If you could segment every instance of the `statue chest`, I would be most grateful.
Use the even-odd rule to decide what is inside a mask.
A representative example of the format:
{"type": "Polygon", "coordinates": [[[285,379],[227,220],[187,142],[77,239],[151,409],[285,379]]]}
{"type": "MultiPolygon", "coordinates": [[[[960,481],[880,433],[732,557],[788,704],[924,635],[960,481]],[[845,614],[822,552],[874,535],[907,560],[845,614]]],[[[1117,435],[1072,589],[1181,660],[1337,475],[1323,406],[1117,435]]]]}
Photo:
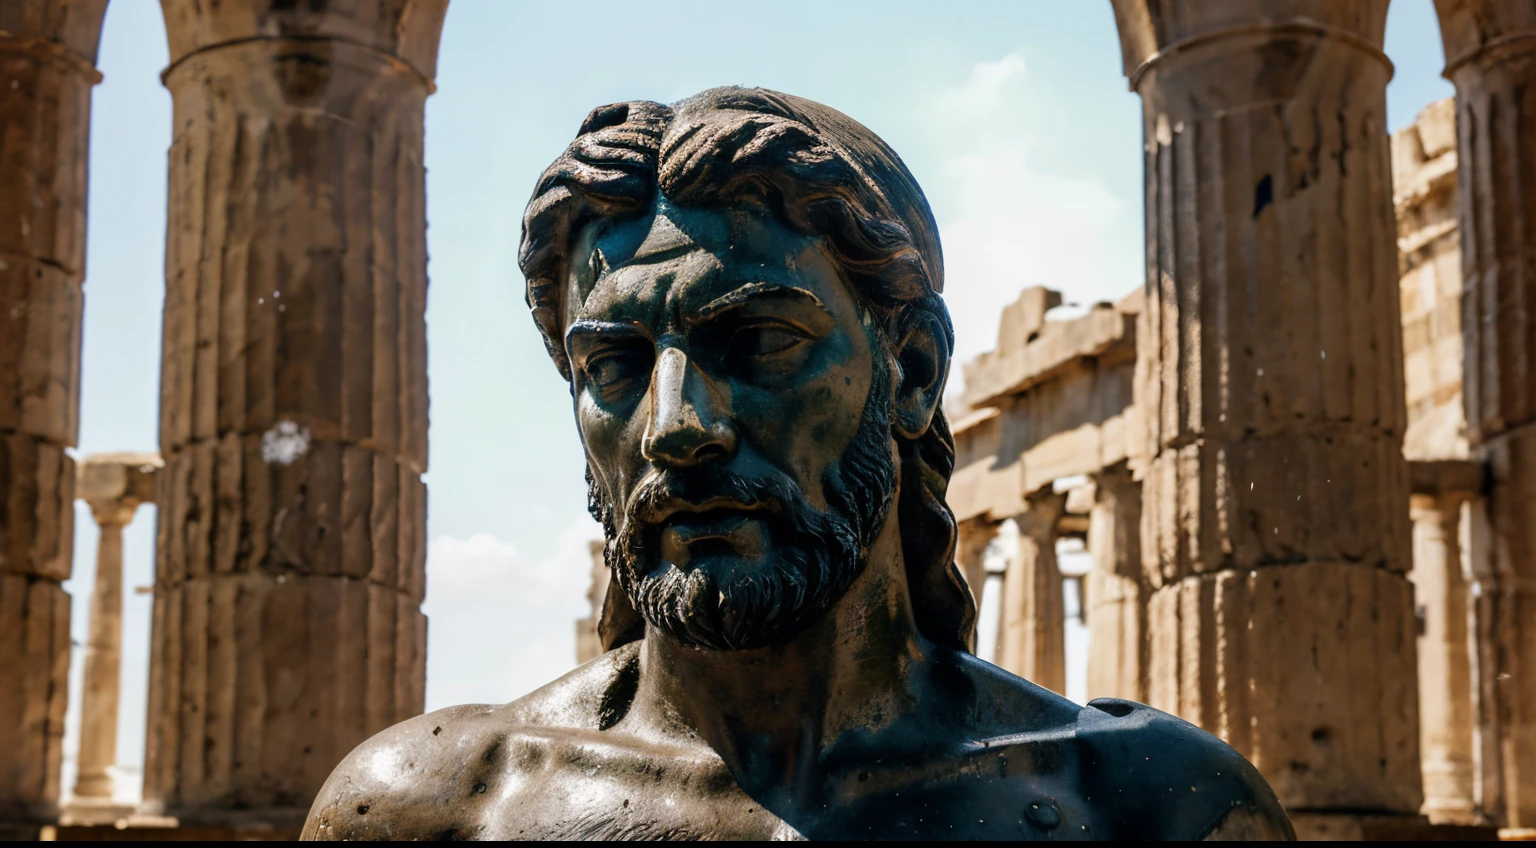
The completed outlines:
{"type": "Polygon", "coordinates": [[[930,768],[860,771],[830,779],[792,804],[760,801],[742,789],[721,765],[691,761],[627,756],[616,758],[589,757],[512,777],[497,795],[485,797],[471,827],[486,839],[750,839],[757,840],[844,839],[1103,839],[1111,828],[1070,787],[1047,776],[1008,776],[968,761],[936,772],[930,768]]]}

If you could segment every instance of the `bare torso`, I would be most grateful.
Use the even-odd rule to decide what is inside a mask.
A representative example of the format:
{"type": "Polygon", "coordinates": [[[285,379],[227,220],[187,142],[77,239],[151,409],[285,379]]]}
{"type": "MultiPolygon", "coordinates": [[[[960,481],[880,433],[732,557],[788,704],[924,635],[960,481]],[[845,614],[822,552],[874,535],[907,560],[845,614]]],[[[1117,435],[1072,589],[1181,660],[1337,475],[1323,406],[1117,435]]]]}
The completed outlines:
{"type": "Polygon", "coordinates": [[[611,652],[517,702],[500,706],[461,706],[418,717],[381,733],[358,749],[336,770],[316,801],[304,832],[308,839],[933,839],[1290,838],[1290,826],[1274,797],[1250,765],[1228,747],[1180,720],[1125,701],[1100,701],[1083,708],[962,653],[943,655],[951,700],[914,733],[911,725],[891,737],[924,740],[919,747],[891,748],[874,736],[841,740],[824,750],[811,778],[794,782],[794,793],[741,784],[721,757],[700,739],[669,736],[630,711],[638,659],[634,645],[611,652]]]}

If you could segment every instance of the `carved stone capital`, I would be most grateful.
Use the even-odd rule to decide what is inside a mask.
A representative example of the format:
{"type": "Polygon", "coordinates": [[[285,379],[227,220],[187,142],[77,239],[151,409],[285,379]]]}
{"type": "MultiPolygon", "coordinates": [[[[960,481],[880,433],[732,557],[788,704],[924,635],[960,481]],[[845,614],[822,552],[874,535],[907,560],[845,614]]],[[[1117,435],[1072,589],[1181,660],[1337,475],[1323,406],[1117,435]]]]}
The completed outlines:
{"type": "Polygon", "coordinates": [[[126,525],[132,518],[139,504],[155,502],[155,479],[161,467],[160,456],[152,453],[112,453],[88,456],[79,463],[76,496],[88,504],[98,525],[126,525]]]}
{"type": "Polygon", "coordinates": [[[1066,506],[1066,494],[1044,493],[1027,498],[1027,508],[1014,518],[1022,537],[1032,540],[1038,543],[1054,542],[1057,531],[1057,523],[1064,513],[1066,506]]]}

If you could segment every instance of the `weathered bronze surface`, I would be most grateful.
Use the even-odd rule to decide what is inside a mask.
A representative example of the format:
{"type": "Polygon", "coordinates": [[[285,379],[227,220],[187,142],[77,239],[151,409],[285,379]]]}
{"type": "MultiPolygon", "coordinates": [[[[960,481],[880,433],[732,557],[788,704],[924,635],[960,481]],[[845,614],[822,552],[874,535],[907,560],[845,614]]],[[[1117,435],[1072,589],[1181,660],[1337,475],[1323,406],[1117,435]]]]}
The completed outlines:
{"type": "Polygon", "coordinates": [[[398,724],[352,752],[321,791],[304,830],[306,839],[525,838],[1291,838],[1291,825],[1263,778],[1230,747],[1192,725],[1134,702],[1101,699],[1084,708],[972,656],[974,601],[953,559],[955,524],[944,500],[954,449],[940,406],[952,343],[937,230],[921,190],[894,152],[864,127],[828,107],[770,91],[723,88],[668,106],[641,101],[595,109],[566,153],[542,175],[525,216],[521,261],[533,313],[571,393],[589,464],[592,512],[604,523],[612,580],[601,628],[607,654],[511,705],[454,707],[398,724]]]}

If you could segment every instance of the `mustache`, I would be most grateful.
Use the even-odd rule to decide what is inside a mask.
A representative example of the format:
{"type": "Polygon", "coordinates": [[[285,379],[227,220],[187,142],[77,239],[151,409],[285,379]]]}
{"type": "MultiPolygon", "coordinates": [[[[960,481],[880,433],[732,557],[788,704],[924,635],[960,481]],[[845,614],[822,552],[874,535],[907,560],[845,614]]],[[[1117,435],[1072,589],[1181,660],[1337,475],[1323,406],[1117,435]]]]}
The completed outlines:
{"type": "Polygon", "coordinates": [[[777,472],[751,476],[736,473],[716,464],[710,463],[692,467],[657,470],[648,473],[634,489],[625,510],[626,518],[644,525],[655,525],[680,512],[696,512],[717,507],[762,512],[772,518],[782,518],[804,499],[799,486],[787,476],[777,472]]]}

